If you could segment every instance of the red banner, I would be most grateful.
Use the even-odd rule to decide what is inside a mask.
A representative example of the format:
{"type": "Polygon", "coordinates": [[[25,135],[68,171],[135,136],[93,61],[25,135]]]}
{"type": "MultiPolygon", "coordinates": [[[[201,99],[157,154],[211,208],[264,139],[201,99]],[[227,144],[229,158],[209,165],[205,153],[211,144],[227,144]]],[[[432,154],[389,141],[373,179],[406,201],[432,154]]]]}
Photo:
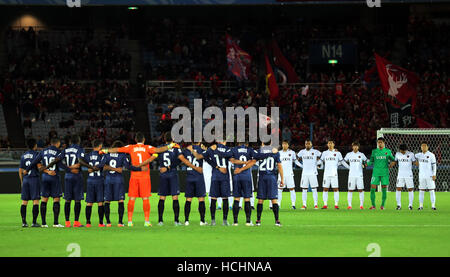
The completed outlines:
{"type": "Polygon", "coordinates": [[[247,80],[249,75],[251,62],[252,59],[250,55],[239,47],[236,42],[232,40],[231,35],[230,37],[227,33],[226,38],[226,43],[227,59],[228,67],[229,71],[235,75],[238,80],[247,80]]]}
{"type": "Polygon", "coordinates": [[[273,100],[278,99],[279,95],[279,90],[274,73],[268,57],[266,53],[265,55],[266,71],[266,87],[270,96],[270,100],[273,100]]]}
{"type": "Polygon", "coordinates": [[[299,78],[294,69],[287,59],[285,58],[280,49],[275,39],[273,39],[272,42],[272,48],[274,57],[274,61],[275,65],[283,70],[286,74],[288,83],[295,83],[299,82],[299,78]]]}
{"type": "Polygon", "coordinates": [[[385,59],[377,54],[375,54],[377,68],[380,79],[381,84],[383,91],[387,93],[389,97],[390,96],[397,99],[400,103],[405,104],[410,98],[412,101],[412,108],[413,112],[416,102],[416,96],[417,94],[416,87],[419,81],[419,79],[416,74],[401,67],[393,64],[389,61],[385,59]]]}

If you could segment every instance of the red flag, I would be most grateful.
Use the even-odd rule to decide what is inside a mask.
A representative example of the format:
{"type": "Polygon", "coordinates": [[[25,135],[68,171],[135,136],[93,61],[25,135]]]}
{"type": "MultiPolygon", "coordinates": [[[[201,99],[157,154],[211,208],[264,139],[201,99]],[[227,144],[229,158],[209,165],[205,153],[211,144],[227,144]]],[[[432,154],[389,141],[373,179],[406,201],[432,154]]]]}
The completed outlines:
{"type": "Polygon", "coordinates": [[[268,91],[270,95],[270,100],[278,99],[279,95],[279,90],[274,73],[268,57],[266,53],[265,55],[266,71],[266,88],[268,91]]]}
{"type": "Polygon", "coordinates": [[[288,82],[291,83],[295,83],[299,82],[299,78],[294,69],[287,59],[285,58],[280,49],[275,39],[273,39],[272,42],[272,47],[273,53],[275,60],[274,62],[277,67],[282,68],[287,75],[288,82]]]}
{"type": "Polygon", "coordinates": [[[416,103],[416,96],[417,94],[416,87],[419,81],[419,79],[416,74],[401,67],[393,64],[389,61],[385,59],[377,54],[375,54],[377,68],[380,79],[381,84],[383,91],[392,97],[396,98],[400,103],[404,104],[410,99],[412,99],[412,109],[413,111],[416,103]]]}
{"type": "Polygon", "coordinates": [[[249,75],[250,66],[252,58],[247,52],[243,51],[231,37],[227,33],[226,38],[226,44],[227,58],[228,68],[239,80],[243,80],[243,79],[247,80],[249,75]]]}

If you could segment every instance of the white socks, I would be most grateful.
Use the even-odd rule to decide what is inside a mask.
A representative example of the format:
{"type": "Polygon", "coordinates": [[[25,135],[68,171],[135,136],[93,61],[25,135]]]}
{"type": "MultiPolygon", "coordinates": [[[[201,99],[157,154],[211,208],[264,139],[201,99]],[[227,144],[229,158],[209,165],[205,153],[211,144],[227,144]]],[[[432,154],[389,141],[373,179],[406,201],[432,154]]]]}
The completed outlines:
{"type": "Polygon", "coordinates": [[[430,191],[430,196],[431,204],[434,209],[435,205],[435,190],[430,190],[429,193],[430,191]]]}
{"type": "Polygon", "coordinates": [[[335,206],[338,206],[339,200],[339,191],[334,191],[334,194],[335,206]]]}
{"type": "Polygon", "coordinates": [[[360,192],[359,191],[360,205],[361,206],[363,206],[364,202],[364,191],[360,192]]]}
{"type": "Polygon", "coordinates": [[[412,206],[413,205],[414,195],[414,191],[408,191],[409,199],[409,206],[412,206]]]}
{"type": "MultiPolygon", "coordinates": [[[[290,194],[291,198],[292,206],[295,206],[296,200],[296,195],[295,188],[294,190],[290,190],[290,194]]],[[[281,201],[280,202],[281,204],[281,201]]]]}
{"type": "Polygon", "coordinates": [[[397,206],[401,206],[401,191],[397,190],[396,191],[396,196],[397,206]]]}
{"type": "Polygon", "coordinates": [[[324,206],[327,206],[328,198],[328,191],[323,191],[323,198],[324,206]]]}
{"type": "Polygon", "coordinates": [[[419,193],[419,207],[423,207],[424,198],[425,194],[425,191],[424,190],[420,190],[419,193]]]}
{"type": "Polygon", "coordinates": [[[315,206],[319,205],[318,204],[318,195],[317,188],[312,188],[313,195],[314,205],[315,206]]]}
{"type": "Polygon", "coordinates": [[[307,191],[309,190],[305,189],[302,189],[302,198],[303,206],[305,206],[306,208],[307,202],[307,191]]]}
{"type": "Polygon", "coordinates": [[[348,202],[348,206],[351,207],[352,207],[352,191],[348,191],[348,200],[347,198],[348,202]]]}
{"type": "Polygon", "coordinates": [[[278,203],[279,207],[281,207],[282,199],[282,195],[283,189],[278,189],[278,203]]]}

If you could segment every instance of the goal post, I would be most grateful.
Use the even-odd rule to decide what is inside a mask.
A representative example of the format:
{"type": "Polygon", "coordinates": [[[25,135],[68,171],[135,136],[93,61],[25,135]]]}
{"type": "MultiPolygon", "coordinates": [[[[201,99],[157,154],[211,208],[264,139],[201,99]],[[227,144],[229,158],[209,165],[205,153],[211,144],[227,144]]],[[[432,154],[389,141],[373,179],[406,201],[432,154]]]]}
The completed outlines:
{"type": "MultiPolygon", "coordinates": [[[[435,154],[437,163],[436,191],[450,191],[450,129],[429,129],[407,128],[382,128],[377,131],[377,138],[382,136],[385,140],[386,147],[391,150],[394,156],[399,150],[399,144],[406,144],[409,152],[417,153],[421,151],[421,142],[426,141],[429,147],[429,151],[435,154]]],[[[395,189],[398,170],[398,165],[390,169],[390,182],[388,190],[393,192],[395,189]]],[[[413,171],[415,188],[418,189],[418,167],[413,166],[413,171]]]]}

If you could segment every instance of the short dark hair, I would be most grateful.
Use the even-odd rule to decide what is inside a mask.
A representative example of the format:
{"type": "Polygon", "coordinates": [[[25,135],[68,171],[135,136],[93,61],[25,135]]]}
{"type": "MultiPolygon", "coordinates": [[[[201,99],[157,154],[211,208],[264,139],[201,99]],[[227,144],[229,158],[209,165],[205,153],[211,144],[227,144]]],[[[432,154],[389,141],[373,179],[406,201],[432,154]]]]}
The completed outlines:
{"type": "Polygon", "coordinates": [[[289,144],[289,141],[287,140],[282,140],[282,144],[285,143],[289,144]]]}
{"type": "Polygon", "coordinates": [[[74,144],[80,144],[81,140],[80,136],[76,134],[75,134],[71,136],[71,143],[74,144]]]}
{"type": "Polygon", "coordinates": [[[29,149],[33,149],[36,145],[37,143],[36,139],[32,138],[29,138],[27,141],[27,146],[29,149]]]}
{"type": "Polygon", "coordinates": [[[54,145],[60,142],[60,139],[56,137],[52,137],[50,140],[50,144],[53,145],[54,145]]]}
{"type": "Polygon", "coordinates": [[[408,150],[407,149],[407,145],[403,143],[404,144],[400,144],[399,149],[399,150],[404,151],[408,150]]]}
{"type": "Polygon", "coordinates": [[[381,141],[380,140],[384,142],[385,142],[385,139],[383,137],[379,137],[377,140],[377,141],[381,141]]]}
{"type": "Polygon", "coordinates": [[[354,141],[352,144],[352,146],[358,146],[359,148],[360,144],[358,141],[354,141]]]}
{"type": "Polygon", "coordinates": [[[311,142],[311,143],[313,142],[309,139],[307,139],[306,138],[305,143],[307,142],[311,142]]]}
{"type": "Polygon", "coordinates": [[[123,147],[124,145],[122,141],[118,140],[116,140],[115,142],[114,140],[112,147],[115,148],[123,147]]]}
{"type": "Polygon", "coordinates": [[[95,139],[92,143],[92,147],[96,148],[102,145],[103,143],[101,140],[97,139],[95,139]]]}
{"type": "Polygon", "coordinates": [[[327,143],[329,142],[333,142],[335,145],[335,143],[334,139],[329,139],[328,138],[327,143]]]}
{"type": "Polygon", "coordinates": [[[139,143],[144,141],[145,139],[145,137],[143,133],[139,132],[138,131],[135,135],[135,141],[139,143]]]}

